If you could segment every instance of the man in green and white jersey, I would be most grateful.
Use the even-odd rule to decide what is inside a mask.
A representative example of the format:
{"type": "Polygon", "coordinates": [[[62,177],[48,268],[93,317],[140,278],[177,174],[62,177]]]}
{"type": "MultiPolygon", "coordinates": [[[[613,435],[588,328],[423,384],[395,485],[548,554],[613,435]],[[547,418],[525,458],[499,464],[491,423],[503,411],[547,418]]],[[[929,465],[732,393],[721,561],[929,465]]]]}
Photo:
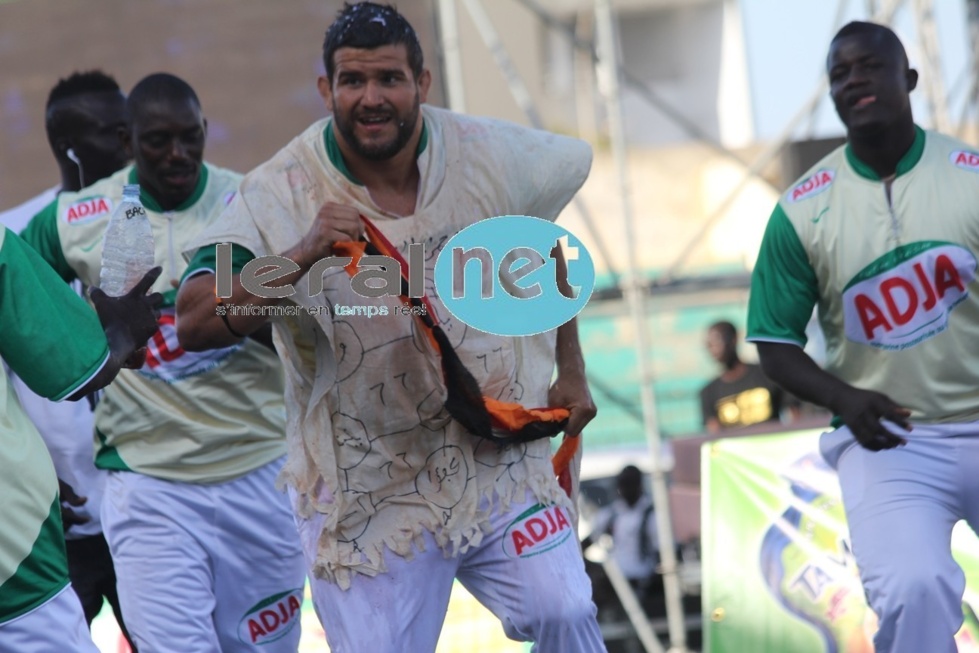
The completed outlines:
{"type": "MultiPolygon", "coordinates": [[[[153,308],[162,300],[159,294],[144,296],[161,271],[155,268],[126,296],[111,299],[96,289],[92,295],[97,315],[19,238],[4,227],[0,229],[0,359],[36,393],[51,400],[77,400],[111,382],[129,356],[153,334],[157,326],[153,308]]],[[[20,405],[5,373],[0,377],[0,525],[0,653],[44,650],[95,653],[80,603],[69,587],[68,567],[63,534],[57,477],[45,444],[20,405]]]]}
{"type": "Polygon", "coordinates": [[[979,289],[976,278],[979,247],[979,150],[914,124],[908,95],[918,80],[895,33],[872,23],[850,23],[832,39],[827,64],[832,96],[849,142],[820,161],[783,195],[769,222],[753,277],[747,338],[757,344],[765,373],[793,394],[833,410],[840,428],[822,437],[822,454],[839,473],[854,552],[866,593],[881,624],[874,640],[877,653],[955,651],[954,635],[962,622],[963,573],[951,557],[951,526],[965,518],[975,530],[979,524],[979,289]],[[826,370],[821,370],[803,351],[805,326],[816,304],[827,345],[826,370]]]}
{"type": "MultiPolygon", "coordinates": [[[[108,601],[124,636],[128,637],[118,600],[114,567],[99,516],[107,471],[96,468],[93,461],[94,401],[52,402],[34,393],[13,373],[8,378],[23,409],[45,442],[61,484],[62,512],[71,584],[82,604],[86,619],[90,623],[108,601]]],[[[51,89],[45,108],[45,129],[52,154],[60,173],[60,187],[51,188],[18,206],[0,213],[0,225],[19,233],[40,210],[51,203],[59,193],[76,191],[121,169],[129,162],[118,132],[125,124],[125,97],[115,80],[101,71],[74,72],[61,80],[51,89]]],[[[81,284],[75,284],[77,292],[82,293],[81,284]]]]}
{"type": "Polygon", "coordinates": [[[129,629],[140,651],[258,651],[295,651],[299,641],[298,610],[305,576],[298,537],[286,496],[273,487],[283,461],[285,417],[281,366],[274,351],[252,339],[205,353],[185,352],[177,343],[174,311],[175,283],[187,266],[180,252],[221,213],[237,189],[241,175],[203,162],[206,126],[196,93],[187,83],[169,74],[154,74],[137,83],[127,99],[126,144],[136,164],[77,193],[65,193],[33,219],[23,235],[67,282],[78,277],[87,285],[98,282],[103,237],[110,214],[121,198],[124,185],[137,183],[154,233],[156,259],[165,270],[158,286],[165,298],[158,330],[149,344],[144,367],[123,374],[107,391],[96,412],[96,466],[110,471],[102,507],[103,526],[117,569],[120,599],[129,629]],[[276,619],[257,618],[264,608],[274,609],[276,619]]]}

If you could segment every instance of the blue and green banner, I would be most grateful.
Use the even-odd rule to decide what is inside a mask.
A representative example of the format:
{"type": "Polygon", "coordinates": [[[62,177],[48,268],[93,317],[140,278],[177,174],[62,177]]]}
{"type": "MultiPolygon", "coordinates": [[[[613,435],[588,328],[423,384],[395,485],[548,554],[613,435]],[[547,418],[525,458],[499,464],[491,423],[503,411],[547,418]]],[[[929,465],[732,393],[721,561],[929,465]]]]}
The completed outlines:
{"type": "MultiPolygon", "coordinates": [[[[818,432],[807,431],[775,435],[725,439],[705,444],[702,449],[703,591],[706,653],[873,653],[873,636],[877,627],[876,615],[868,608],[852,551],[837,476],[818,454],[818,432]]],[[[959,653],[979,652],[979,540],[963,521],[953,531],[953,554],[966,573],[967,586],[962,605],[965,621],[956,638],[959,653]]]]}

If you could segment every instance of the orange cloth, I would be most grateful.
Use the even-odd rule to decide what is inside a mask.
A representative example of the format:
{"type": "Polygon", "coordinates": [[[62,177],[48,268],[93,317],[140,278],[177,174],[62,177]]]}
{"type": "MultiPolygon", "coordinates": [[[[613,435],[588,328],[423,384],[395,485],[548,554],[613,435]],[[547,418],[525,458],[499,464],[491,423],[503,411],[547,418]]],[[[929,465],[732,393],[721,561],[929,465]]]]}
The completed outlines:
{"type": "Polygon", "coordinates": [[[348,275],[352,277],[356,274],[360,259],[364,254],[367,243],[362,241],[358,242],[348,241],[338,241],[333,244],[332,248],[333,254],[340,256],[346,256],[352,258],[351,263],[344,268],[348,275]]]}
{"type": "MultiPolygon", "coordinates": [[[[482,395],[483,403],[493,426],[499,429],[510,431],[516,434],[529,425],[537,423],[554,423],[556,427],[554,435],[560,430],[560,423],[568,418],[570,412],[564,408],[526,408],[519,404],[504,402],[482,395]]],[[[361,257],[367,252],[374,253],[378,252],[397,260],[400,266],[402,278],[402,292],[406,292],[407,286],[405,271],[408,265],[397,250],[372,223],[369,219],[362,215],[368,242],[337,241],[333,247],[334,253],[351,257],[352,262],[344,268],[350,276],[354,276],[358,271],[357,267],[361,257]]],[[[420,302],[428,308],[426,317],[418,317],[419,325],[428,336],[440,356],[444,355],[433,332],[438,328],[437,319],[426,296],[413,300],[403,295],[402,299],[407,302],[420,302]]],[[[471,401],[469,406],[476,411],[481,411],[483,407],[473,406],[471,401]]],[[[446,383],[450,384],[459,379],[445,378],[446,383]]],[[[461,373],[468,378],[469,374],[464,368],[461,373]]]]}
{"type": "Polygon", "coordinates": [[[512,431],[518,431],[529,424],[535,422],[559,422],[568,418],[570,412],[564,408],[525,408],[519,404],[504,402],[484,396],[483,399],[493,421],[494,426],[512,431]]]}
{"type": "Polygon", "coordinates": [[[572,494],[572,472],[570,464],[578,449],[580,441],[580,435],[571,437],[566,436],[559,448],[552,458],[552,465],[555,476],[557,476],[559,484],[570,498],[572,494]]]}

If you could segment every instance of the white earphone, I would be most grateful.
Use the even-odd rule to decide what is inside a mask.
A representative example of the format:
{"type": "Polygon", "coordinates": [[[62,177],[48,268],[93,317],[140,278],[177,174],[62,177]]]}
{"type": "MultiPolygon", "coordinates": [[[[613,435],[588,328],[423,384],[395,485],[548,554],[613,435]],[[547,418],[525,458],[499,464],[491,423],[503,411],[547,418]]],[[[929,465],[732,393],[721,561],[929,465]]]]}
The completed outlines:
{"type": "Polygon", "coordinates": [[[72,148],[69,148],[66,152],[66,157],[75,163],[76,165],[80,165],[80,163],[72,148]]]}

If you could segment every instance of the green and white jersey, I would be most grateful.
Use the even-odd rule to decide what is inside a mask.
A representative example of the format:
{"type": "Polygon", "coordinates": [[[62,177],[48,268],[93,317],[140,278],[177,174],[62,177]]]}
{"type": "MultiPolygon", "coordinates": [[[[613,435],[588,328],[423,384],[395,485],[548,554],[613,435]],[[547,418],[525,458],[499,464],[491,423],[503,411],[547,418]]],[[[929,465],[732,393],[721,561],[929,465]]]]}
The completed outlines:
{"type": "MultiPolygon", "coordinates": [[[[158,331],[148,343],[147,363],[139,370],[123,370],[106,391],[96,411],[96,466],[104,469],[129,470],[168,480],[201,483],[221,482],[241,476],[285,454],[282,366],[274,352],[251,340],[230,347],[203,352],[185,352],[179,345],[176,334],[174,305],[176,292],[170,281],[180,279],[187,264],[180,252],[206,227],[216,220],[236,192],[241,175],[206,164],[194,193],[173,211],[164,211],[145,190],[140,195],[154,234],[157,264],[164,270],[154,289],[163,293],[165,300],[158,331]]],[[[33,219],[22,235],[66,281],[78,278],[86,285],[98,285],[104,232],[113,209],[121,201],[123,185],[138,183],[134,169],[129,167],[77,193],[64,193],[33,219]]]]}
{"type": "Polygon", "coordinates": [[[781,198],[770,219],[753,276],[748,319],[748,340],[805,344],[805,326],[816,303],[827,343],[827,371],[857,387],[879,391],[913,411],[912,419],[933,423],[979,420],[979,288],[976,277],[979,242],[979,150],[939,133],[917,129],[914,144],[900,161],[888,195],[884,183],[844,145],[823,159],[781,198]]]}
{"type": "MultiPolygon", "coordinates": [[[[49,399],[60,400],[75,393],[98,372],[108,359],[108,346],[97,315],[22,240],[5,228],[0,231],[0,357],[33,391],[49,399]]],[[[0,373],[0,550],[0,625],[37,607],[59,592],[69,582],[56,474],[44,442],[20,406],[6,374],[0,373]]]]}

